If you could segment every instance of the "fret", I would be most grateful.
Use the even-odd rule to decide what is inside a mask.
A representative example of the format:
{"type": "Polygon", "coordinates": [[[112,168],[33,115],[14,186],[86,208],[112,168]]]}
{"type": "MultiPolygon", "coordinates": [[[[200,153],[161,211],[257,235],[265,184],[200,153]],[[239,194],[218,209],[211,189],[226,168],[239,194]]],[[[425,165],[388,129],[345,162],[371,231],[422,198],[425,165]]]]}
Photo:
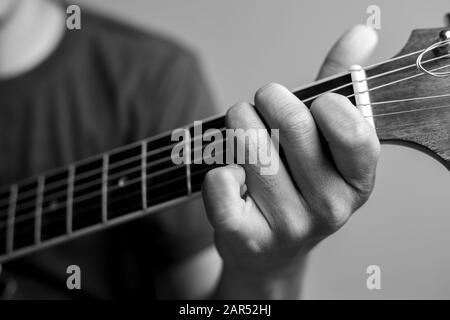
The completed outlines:
{"type": "Polygon", "coordinates": [[[142,151],[141,158],[141,177],[142,197],[142,207],[143,209],[147,209],[147,186],[146,181],[147,179],[146,174],[147,154],[147,142],[148,141],[144,140],[141,143],[141,153],[142,151]]]}
{"type": "Polygon", "coordinates": [[[18,186],[15,184],[11,186],[11,187],[9,199],[8,214],[7,225],[7,235],[6,244],[7,252],[11,252],[13,251],[14,239],[14,223],[16,211],[17,195],[18,190],[18,186]]]}
{"type": "MultiPolygon", "coordinates": [[[[194,159],[197,160],[196,152],[202,156],[205,148],[211,143],[215,143],[214,139],[211,141],[204,141],[200,138],[197,137],[200,135],[204,135],[208,129],[221,129],[225,127],[225,117],[218,117],[202,123],[202,128],[201,132],[194,132],[196,131],[194,127],[190,127],[191,138],[192,136],[191,151],[191,158],[193,158],[192,164],[190,170],[191,191],[196,192],[200,191],[206,172],[216,167],[222,166],[224,164],[215,164],[209,165],[204,163],[204,159],[199,163],[194,162],[194,159]],[[199,141],[201,141],[201,152],[195,149],[200,145],[199,141]]],[[[222,147],[224,160],[226,159],[226,140],[224,139],[222,147]]],[[[222,132],[224,138],[225,138],[225,131],[222,132]]]]}
{"type": "Polygon", "coordinates": [[[66,232],[67,234],[71,234],[73,229],[73,201],[74,185],[75,167],[74,165],[70,165],[68,169],[68,179],[67,190],[66,211],[66,232]]]}
{"type": "Polygon", "coordinates": [[[41,241],[41,236],[42,216],[43,200],[45,184],[45,176],[41,174],[38,178],[37,193],[36,201],[35,216],[35,238],[34,243],[38,245],[41,241]]]}
{"type": "Polygon", "coordinates": [[[5,188],[0,191],[0,203],[1,201],[0,210],[0,255],[4,254],[6,251],[6,245],[8,217],[8,210],[10,199],[10,194],[11,188],[5,188]]]}
{"type": "Polygon", "coordinates": [[[34,244],[35,238],[35,216],[37,196],[37,191],[38,179],[36,178],[24,184],[19,184],[18,187],[15,210],[14,227],[13,248],[14,250],[34,244]]]}
{"type": "Polygon", "coordinates": [[[108,205],[107,201],[108,197],[107,198],[108,192],[108,177],[109,157],[107,153],[106,152],[103,156],[102,178],[102,223],[106,223],[108,218],[107,214],[108,210],[108,205]]]}
{"type": "Polygon", "coordinates": [[[172,149],[167,147],[178,143],[171,140],[171,135],[166,135],[148,142],[147,148],[148,152],[146,173],[147,179],[146,183],[147,187],[147,202],[148,206],[153,206],[179,197],[186,196],[188,193],[186,181],[186,168],[183,164],[177,165],[174,164],[171,157],[172,149]]]}
{"type": "Polygon", "coordinates": [[[142,199],[143,195],[142,182],[142,151],[141,144],[140,144],[121,149],[119,152],[111,153],[109,157],[108,184],[108,219],[116,218],[135,211],[142,210],[142,199]]]}
{"type": "Polygon", "coordinates": [[[193,142],[191,137],[189,133],[189,131],[185,131],[184,141],[186,142],[185,149],[186,154],[182,156],[184,156],[184,164],[186,168],[186,181],[187,195],[191,195],[192,193],[191,178],[191,159],[192,161],[191,152],[191,146],[193,142]]]}
{"type": "Polygon", "coordinates": [[[42,242],[67,233],[67,212],[69,209],[69,203],[68,199],[69,189],[68,185],[69,177],[69,169],[65,169],[54,173],[50,173],[45,176],[45,185],[42,194],[42,205],[41,226],[41,231],[40,240],[42,242]]]}
{"type": "Polygon", "coordinates": [[[101,155],[77,165],[75,165],[73,199],[72,222],[72,230],[76,231],[102,222],[102,180],[103,156],[101,155]]]}

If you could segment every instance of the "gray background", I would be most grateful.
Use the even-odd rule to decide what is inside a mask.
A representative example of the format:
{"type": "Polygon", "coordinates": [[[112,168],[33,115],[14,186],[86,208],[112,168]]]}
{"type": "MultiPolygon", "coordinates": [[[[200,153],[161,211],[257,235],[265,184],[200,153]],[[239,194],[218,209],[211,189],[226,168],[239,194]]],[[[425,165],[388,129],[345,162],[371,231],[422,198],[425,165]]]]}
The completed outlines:
{"type": "MultiPolygon", "coordinates": [[[[255,89],[268,82],[276,81],[293,88],[312,81],[327,50],[341,33],[353,24],[366,23],[367,17],[366,8],[373,3],[381,7],[381,25],[379,46],[370,63],[390,58],[402,47],[412,29],[442,26],[444,13],[450,12],[449,0],[429,1],[329,1],[317,0],[306,3],[302,1],[234,0],[215,1],[209,0],[107,0],[78,0],[71,3],[80,3],[82,8],[92,7],[143,27],[163,33],[181,41],[195,50],[201,58],[218,103],[225,108],[238,100],[251,100],[255,89]]],[[[450,173],[440,164],[423,154],[404,147],[383,146],[376,187],[370,200],[341,231],[322,243],[312,254],[307,273],[304,296],[308,298],[349,298],[364,299],[395,298],[450,298],[450,199],[450,173]],[[382,273],[382,289],[369,291],[366,287],[366,267],[372,264],[380,265],[382,273]]]]}

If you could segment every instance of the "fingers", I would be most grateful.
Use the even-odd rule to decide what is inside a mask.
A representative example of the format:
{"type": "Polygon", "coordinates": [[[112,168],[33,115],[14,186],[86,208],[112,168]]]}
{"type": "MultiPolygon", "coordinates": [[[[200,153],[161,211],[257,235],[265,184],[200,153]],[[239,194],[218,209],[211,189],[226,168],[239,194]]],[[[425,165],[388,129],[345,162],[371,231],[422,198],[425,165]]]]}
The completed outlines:
{"type": "Polygon", "coordinates": [[[378,39],[376,32],[370,27],[363,25],[357,25],[346,32],[334,45],[328,54],[318,76],[319,79],[339,73],[344,71],[348,71],[349,67],[354,64],[363,64],[369,57],[376,46],[378,39]]]}
{"type": "Polygon", "coordinates": [[[286,88],[278,84],[270,84],[258,90],[255,96],[255,105],[271,128],[279,128],[280,132],[280,141],[289,163],[291,172],[299,186],[302,194],[314,194],[322,190],[316,190],[316,186],[322,188],[325,187],[319,182],[330,177],[332,167],[328,160],[324,155],[324,151],[321,144],[318,130],[313,117],[308,108],[295,96],[286,88]]]}
{"type": "MultiPolygon", "coordinates": [[[[255,97],[256,107],[270,128],[279,129],[281,145],[286,154],[287,164],[291,170],[292,179],[284,163],[280,162],[276,172],[268,175],[261,174],[263,166],[259,160],[255,163],[245,161],[242,167],[228,167],[211,170],[206,177],[203,189],[208,215],[216,230],[223,230],[243,235],[255,235],[265,227],[257,227],[249,231],[249,226],[263,225],[272,230],[284,230],[273,234],[282,234],[288,238],[307,234],[318,225],[324,226],[325,234],[331,229],[337,230],[357,207],[364,202],[372,189],[379,149],[379,145],[375,132],[351,103],[342,96],[327,94],[317,99],[310,110],[290,92],[280,85],[272,84],[259,90],[255,97]],[[241,192],[244,187],[250,196],[243,200],[241,192]]],[[[373,30],[365,26],[357,26],[348,31],[332,48],[318,76],[323,77],[346,70],[353,64],[362,64],[368,57],[376,45],[377,37],[373,30]]],[[[226,118],[227,128],[243,130],[244,138],[237,136],[238,154],[244,145],[245,155],[260,154],[262,129],[267,140],[267,132],[263,122],[254,108],[249,103],[240,103],[229,109],[226,118]],[[245,134],[249,130],[258,130],[257,135],[245,134]]],[[[271,143],[270,154],[278,157],[278,153],[271,143]]]]}
{"type": "Polygon", "coordinates": [[[241,166],[235,165],[230,165],[214,169],[208,172],[205,177],[202,188],[203,197],[208,218],[216,233],[233,237],[233,239],[238,240],[243,245],[260,246],[264,246],[263,243],[267,241],[267,235],[271,233],[271,227],[255,203],[252,197],[248,197],[243,194],[246,189],[246,175],[245,171],[241,166]]]}
{"type": "Polygon", "coordinates": [[[247,103],[239,103],[230,108],[226,116],[226,120],[227,128],[234,129],[240,129],[241,131],[236,131],[237,153],[237,157],[242,151],[242,146],[245,146],[245,153],[248,155],[258,155],[258,160],[256,163],[247,158],[243,166],[246,173],[246,184],[248,192],[254,200],[265,217],[269,225],[273,228],[290,229],[294,229],[300,224],[304,224],[303,206],[297,192],[295,186],[284,165],[279,159],[278,153],[271,141],[270,146],[270,158],[279,162],[275,171],[268,174],[262,174],[261,170],[263,166],[260,162],[260,156],[267,151],[260,149],[269,141],[267,129],[253,107],[247,103]]]}
{"type": "Polygon", "coordinates": [[[202,190],[205,206],[210,221],[214,228],[221,230],[227,230],[234,229],[241,224],[242,215],[241,214],[244,210],[245,202],[241,197],[241,190],[245,184],[245,172],[242,167],[234,165],[228,165],[230,166],[215,169],[208,172],[204,180],[204,184],[202,190]]]}
{"type": "Polygon", "coordinates": [[[376,165],[379,156],[380,146],[375,130],[365,119],[350,101],[346,97],[332,93],[328,93],[323,95],[314,101],[311,107],[311,111],[320,130],[327,141],[335,163],[339,171],[347,182],[357,190],[360,195],[367,196],[371,192],[375,175],[376,165]]]}
{"type": "Polygon", "coordinates": [[[271,84],[259,89],[255,97],[255,106],[271,128],[280,128],[280,142],[287,159],[291,174],[305,200],[314,211],[322,215],[324,219],[332,221],[332,225],[338,225],[346,221],[350,213],[353,194],[349,192],[346,183],[335,169],[332,159],[328,156],[329,151],[321,140],[319,132],[312,114],[306,106],[286,88],[277,84],[271,84]],[[339,204],[349,204],[348,208],[339,204]],[[340,202],[335,199],[340,199],[340,202]]]}

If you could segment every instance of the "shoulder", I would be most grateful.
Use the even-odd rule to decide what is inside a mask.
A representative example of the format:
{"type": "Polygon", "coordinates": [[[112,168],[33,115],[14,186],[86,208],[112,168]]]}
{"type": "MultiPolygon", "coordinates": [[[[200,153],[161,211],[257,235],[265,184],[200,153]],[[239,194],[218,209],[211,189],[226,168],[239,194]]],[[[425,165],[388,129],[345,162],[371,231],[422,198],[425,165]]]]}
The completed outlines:
{"type": "Polygon", "coordinates": [[[148,64],[156,67],[172,61],[190,61],[195,60],[195,55],[192,50],[185,45],[165,35],[159,34],[119,20],[115,18],[104,16],[91,12],[83,13],[83,20],[82,25],[83,31],[87,33],[88,38],[92,47],[98,49],[102,54],[110,59],[119,59],[125,62],[127,67],[131,67],[135,64],[142,65],[148,64]]]}
{"type": "Polygon", "coordinates": [[[186,77],[190,74],[195,74],[200,68],[195,54],[190,48],[171,38],[130,24],[116,19],[91,12],[84,12],[82,18],[82,26],[81,35],[83,39],[85,56],[90,66],[90,73],[97,72],[117,93],[127,97],[152,96],[157,95],[160,89],[169,86],[180,77],[186,77]]]}

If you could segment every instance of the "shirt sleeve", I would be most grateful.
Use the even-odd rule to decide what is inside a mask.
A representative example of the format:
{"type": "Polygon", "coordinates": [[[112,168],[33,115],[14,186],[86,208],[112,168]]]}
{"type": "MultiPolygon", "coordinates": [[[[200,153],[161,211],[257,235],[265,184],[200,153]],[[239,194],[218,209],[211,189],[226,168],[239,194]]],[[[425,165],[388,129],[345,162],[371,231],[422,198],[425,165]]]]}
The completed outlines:
{"type": "MultiPolygon", "coordinates": [[[[140,84],[143,95],[135,99],[134,111],[138,127],[133,129],[139,136],[144,137],[175,129],[218,113],[218,110],[214,102],[197,58],[191,53],[185,50],[177,49],[167,54],[164,60],[159,63],[158,72],[148,72],[140,84]]],[[[176,263],[213,244],[213,231],[208,222],[201,198],[195,199],[157,213],[145,221],[152,224],[153,231],[156,223],[157,239],[151,239],[157,247],[153,248],[158,255],[158,266],[163,268],[176,263]]]]}

